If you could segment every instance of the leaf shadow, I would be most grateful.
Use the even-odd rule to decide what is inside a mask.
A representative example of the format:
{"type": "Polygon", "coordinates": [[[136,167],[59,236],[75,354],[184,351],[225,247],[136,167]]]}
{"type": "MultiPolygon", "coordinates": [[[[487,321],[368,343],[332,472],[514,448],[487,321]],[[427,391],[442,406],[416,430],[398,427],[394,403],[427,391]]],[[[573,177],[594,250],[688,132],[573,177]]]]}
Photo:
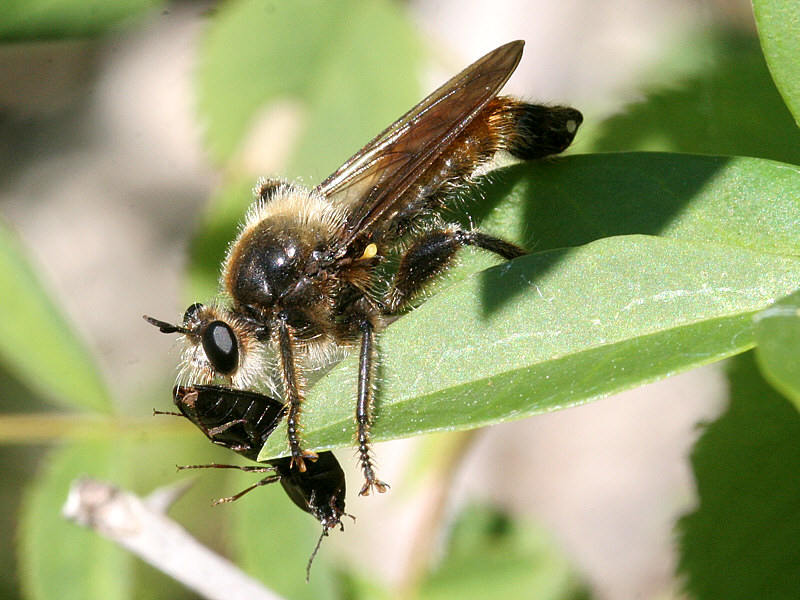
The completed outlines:
{"type": "Polygon", "coordinates": [[[691,596],[700,600],[716,598],[744,599],[757,597],[766,600],[792,597],[800,585],[800,546],[795,542],[800,531],[797,508],[800,497],[800,416],[792,404],[767,384],[758,371],[752,351],[732,359],[728,364],[730,402],[724,414],[705,427],[691,454],[691,461],[698,494],[697,508],[680,519],[676,526],[680,551],[678,570],[685,578],[685,587],[691,596]]]}
{"type": "MultiPolygon", "coordinates": [[[[602,238],[632,234],[660,235],[692,201],[701,189],[731,160],[725,157],[693,156],[665,153],[617,153],[604,155],[575,155],[543,163],[522,164],[511,166],[492,178],[482,181],[475,192],[485,198],[509,199],[517,205],[528,247],[536,253],[557,249],[578,247],[602,238]],[[531,191],[531,182],[535,182],[535,191],[531,191]]],[[[515,298],[517,288],[485,286],[481,301],[487,316],[515,298]]],[[[483,202],[471,215],[477,224],[490,218],[494,206],[483,202]]],[[[530,283],[556,265],[558,261],[549,261],[530,283]]]]}

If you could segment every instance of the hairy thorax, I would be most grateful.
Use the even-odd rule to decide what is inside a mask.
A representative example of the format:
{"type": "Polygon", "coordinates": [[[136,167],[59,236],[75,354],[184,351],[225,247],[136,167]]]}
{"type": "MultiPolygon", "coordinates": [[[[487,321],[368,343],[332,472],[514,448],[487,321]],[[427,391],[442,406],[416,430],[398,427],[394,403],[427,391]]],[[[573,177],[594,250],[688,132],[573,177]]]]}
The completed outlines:
{"type": "Polygon", "coordinates": [[[251,210],[225,261],[223,280],[227,292],[233,303],[234,310],[267,327],[264,335],[273,338],[279,323],[283,322],[291,328],[294,338],[302,345],[300,354],[311,355],[311,362],[322,360],[338,342],[340,328],[333,299],[341,296],[342,288],[348,285],[334,265],[330,263],[330,249],[340,235],[344,224],[344,216],[325,199],[312,191],[289,183],[279,182],[251,210]]]}

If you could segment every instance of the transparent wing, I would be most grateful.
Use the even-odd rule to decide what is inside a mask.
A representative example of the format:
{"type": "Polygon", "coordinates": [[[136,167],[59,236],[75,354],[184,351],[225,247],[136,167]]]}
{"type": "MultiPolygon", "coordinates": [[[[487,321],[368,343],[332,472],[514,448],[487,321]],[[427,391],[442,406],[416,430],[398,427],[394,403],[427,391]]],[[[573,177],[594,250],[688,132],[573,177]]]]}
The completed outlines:
{"type": "Polygon", "coordinates": [[[345,230],[338,250],[344,249],[357,237],[369,232],[375,223],[393,218],[400,210],[403,194],[500,90],[516,68],[521,58],[524,41],[514,41],[497,48],[468,67],[436,90],[376,137],[318,186],[317,190],[332,202],[344,207],[348,215],[345,230]]]}

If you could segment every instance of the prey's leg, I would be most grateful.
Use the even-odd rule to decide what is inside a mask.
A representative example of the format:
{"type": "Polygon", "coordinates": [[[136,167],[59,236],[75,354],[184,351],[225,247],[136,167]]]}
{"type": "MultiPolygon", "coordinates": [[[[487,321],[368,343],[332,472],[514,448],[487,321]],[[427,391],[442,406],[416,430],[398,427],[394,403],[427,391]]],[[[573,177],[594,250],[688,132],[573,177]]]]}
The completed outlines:
{"type": "Polygon", "coordinates": [[[179,470],[189,469],[208,468],[236,469],[247,472],[260,472],[258,473],[269,472],[271,474],[240,492],[232,496],[218,499],[213,502],[214,507],[219,504],[234,501],[256,488],[276,482],[280,480],[280,476],[275,473],[275,469],[271,467],[240,466],[214,463],[209,464],[177,466],[179,470]]]}

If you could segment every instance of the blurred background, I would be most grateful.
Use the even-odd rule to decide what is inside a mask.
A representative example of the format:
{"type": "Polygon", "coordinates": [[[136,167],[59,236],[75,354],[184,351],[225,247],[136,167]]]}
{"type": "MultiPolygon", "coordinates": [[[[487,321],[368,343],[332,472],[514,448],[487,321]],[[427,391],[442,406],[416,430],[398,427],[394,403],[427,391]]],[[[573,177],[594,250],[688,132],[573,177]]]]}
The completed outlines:
{"type": "MultiPolygon", "coordinates": [[[[744,148],[728,126],[715,122],[716,102],[735,86],[723,78],[731,74],[770,85],[757,43],[750,4],[743,0],[391,1],[294,3],[308,12],[306,20],[276,2],[154,2],[121,11],[110,25],[66,35],[56,22],[54,36],[28,25],[22,8],[0,9],[0,27],[7,41],[0,45],[0,215],[17,236],[59,308],[79,332],[111,392],[120,436],[74,439],[74,430],[61,422],[41,420],[25,431],[7,419],[0,429],[0,551],[4,565],[0,595],[5,598],[51,597],[40,572],[71,573],[56,547],[43,552],[43,539],[74,526],[41,519],[46,507],[57,513],[71,476],[94,473],[145,495],[156,486],[184,479],[173,464],[231,460],[187,425],[150,418],[151,409],[168,410],[179,354],[174,341],[141,321],[144,313],[170,321],[209,288],[207,273],[187,273],[195,233],[222,211],[240,214],[242,204],[225,204],[233,189],[244,201],[257,176],[283,175],[316,184],[367,140],[442,82],[494,47],[514,39],[527,40],[523,61],[504,91],[527,98],[578,107],[586,121],[571,151],[662,150],[783,157],[764,133],[744,148]],[[227,43],[264,36],[274,45],[274,63],[262,67],[266,101],[244,95],[218,71],[227,43]],[[249,113],[228,108],[253,104],[249,113]],[[241,144],[225,137],[235,129],[241,144]],[[684,118],[692,127],[673,127],[684,118]]],[[[694,491],[687,456],[696,437],[695,424],[717,416],[726,390],[721,370],[714,365],[591,404],[477,431],[464,445],[442,519],[450,523],[465,505],[492,505],[506,518],[519,519],[562,558],[559,574],[599,600],[682,598],[675,573],[674,522],[693,507],[694,491]]],[[[275,583],[287,597],[326,597],[327,565],[345,566],[387,585],[403,586],[415,567],[415,552],[428,536],[439,549],[443,533],[430,527],[432,507],[442,499],[417,461],[439,436],[381,444],[376,449],[382,477],[394,485],[390,494],[347,501],[358,522],[325,541],[311,586],[275,583]]],[[[170,513],[196,535],[264,579],[281,570],[274,555],[289,554],[301,572],[319,529],[275,490],[259,491],[231,506],[210,508],[208,500],[249,485],[247,476],[207,472],[170,513]],[[246,547],[231,548],[252,528],[246,547]]],[[[80,532],[80,542],[136,592],[101,596],[116,586],[94,582],[95,597],[194,597],[158,573],[80,532]]],[[[12,367],[0,366],[2,409],[8,416],[62,414],[55,403],[12,367]]],[[[349,449],[337,453],[348,471],[350,490],[359,489],[358,471],[349,449]]]]}

